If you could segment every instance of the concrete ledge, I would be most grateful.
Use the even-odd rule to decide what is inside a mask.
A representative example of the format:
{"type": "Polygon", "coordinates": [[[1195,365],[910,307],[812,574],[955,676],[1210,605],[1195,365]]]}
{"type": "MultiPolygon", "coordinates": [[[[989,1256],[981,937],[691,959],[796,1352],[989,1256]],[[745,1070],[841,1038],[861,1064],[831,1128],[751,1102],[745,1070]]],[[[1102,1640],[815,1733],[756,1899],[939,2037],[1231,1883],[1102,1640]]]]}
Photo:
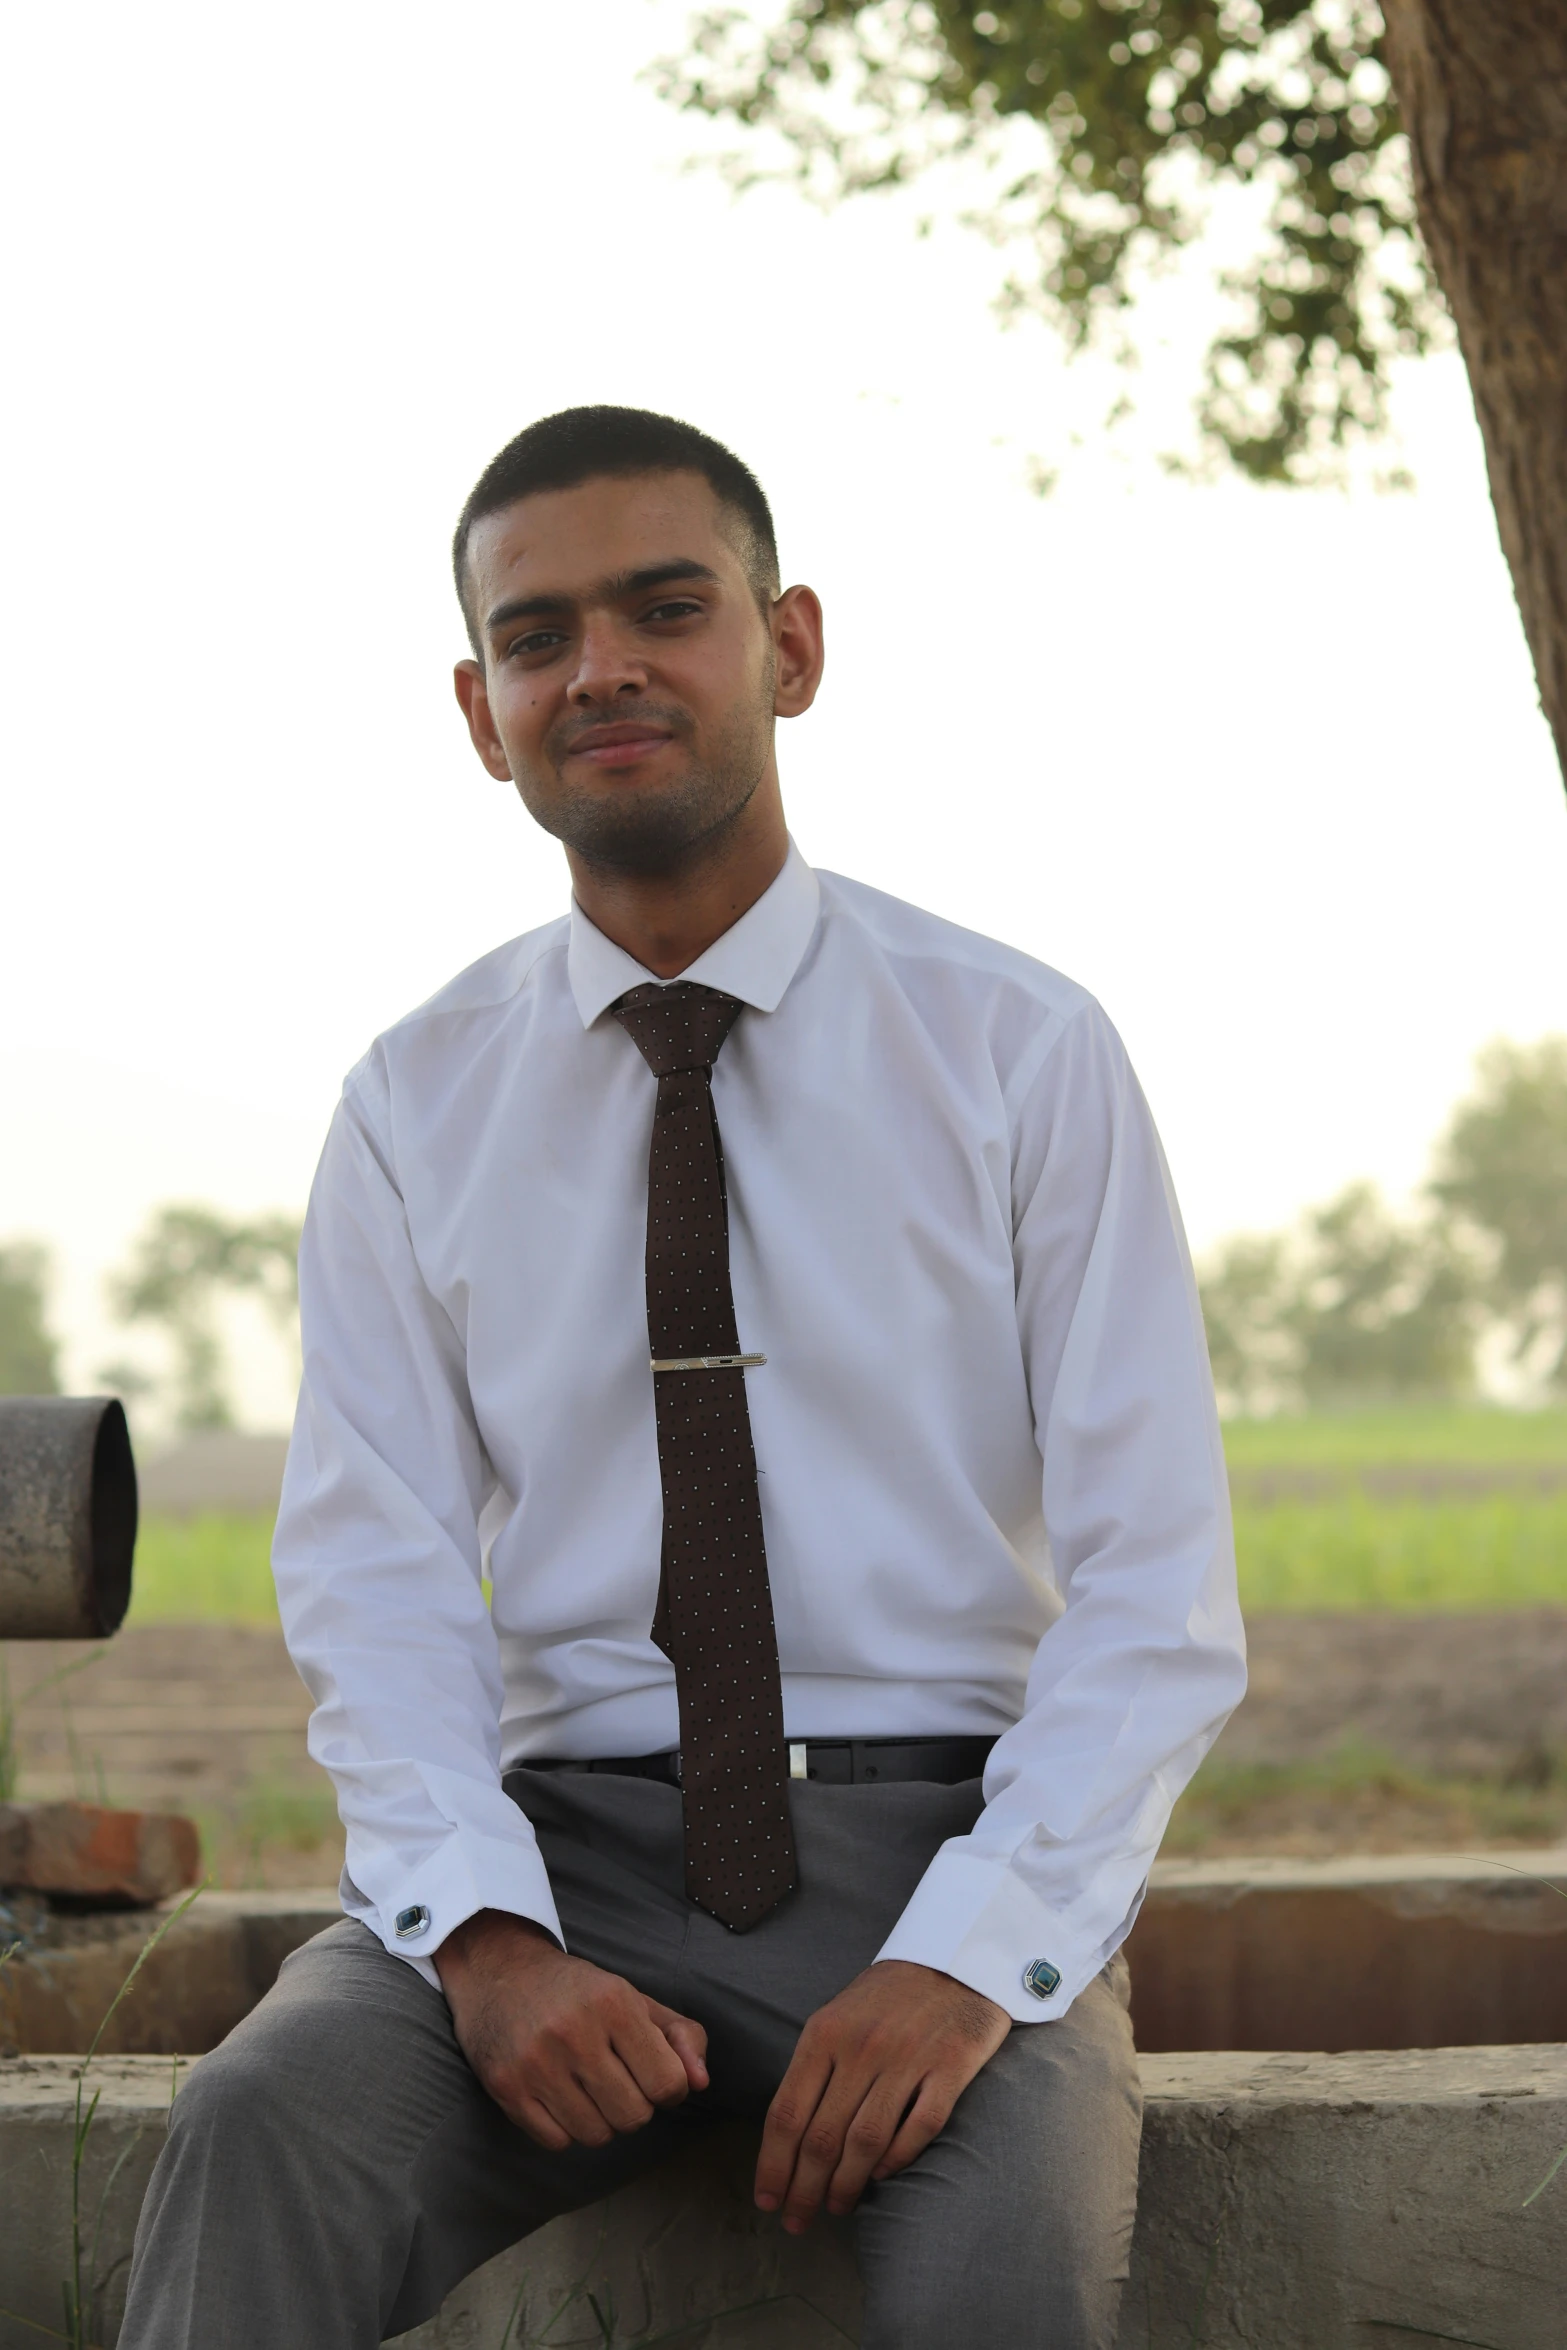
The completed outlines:
{"type": "MultiPolygon", "coordinates": [[[[40,2349],[47,2329],[62,2329],[62,2283],[72,2275],[71,2163],[79,2069],[70,2058],[0,2059],[0,2213],[0,2344],[7,2350],[40,2349]]],[[[190,2059],[110,2058],[92,2066],[85,2093],[99,2098],[82,2166],[80,2208],[83,2215],[82,2282],[91,2343],[109,2345],[116,2337],[134,2228],[178,2080],[189,2075],[190,2059]]]]}
{"type": "MultiPolygon", "coordinates": [[[[335,1890],[296,1892],[203,1893],[152,1953],[104,2036],[103,2054],[199,2055],[216,2046],[270,1988],[286,1955],[342,1916],[335,1890]]],[[[22,1944],[0,1973],[0,2057],[31,2052],[83,2054],[134,1962],[168,1910],[81,1915],[24,1913],[17,1907],[22,1944]]]]}
{"type": "Polygon", "coordinates": [[[1522,2205],[1567,2140],[1567,2047],[1556,2045],[1328,2055],[1201,2053],[1141,2060],[1148,2104],[1136,2245],[1120,2340],[1122,2350],[1395,2350],[1400,2341],[1459,2338],[1483,2350],[1549,2350],[1567,2340],[1567,2265],[1561,2260],[1562,2195],[1555,2186],[1526,2211],[1522,2205]]]}
{"type": "MultiPolygon", "coordinates": [[[[1560,2253],[1563,2182],[1525,2212],[1522,2202],[1567,2140],[1567,2046],[1336,2055],[1212,2053],[1145,2059],[1146,2121],[1139,2223],[1120,2350],[1358,2350],[1403,2339],[1465,2340],[1486,2350],[1558,2350],[1567,2336],[1567,2266],[1560,2253]]],[[[494,2350],[517,2296],[535,2333],[560,2309],[548,2339],[561,2350],[604,2343],[586,2293],[615,2308],[617,2345],[657,2332],[666,2350],[822,2350],[857,2340],[858,2292],[847,2234],[823,2229],[796,2245],[748,2205],[751,2134],[725,2130],[699,2151],[589,2211],[556,2222],[470,2278],[433,2321],[402,2338],[403,2350],[494,2350]]],[[[69,2240],[71,2120],[78,2068],[65,2058],[0,2062],[0,2302],[37,2326],[58,2327],[69,2240]]],[[[165,2125],[171,2086],[189,2070],[155,2058],[117,2059],[92,2067],[103,2092],[87,2153],[82,2210],[104,2214],[89,2279],[102,2281],[96,2343],[113,2344],[134,2217],[165,2125]]],[[[0,2350],[38,2344],[36,2330],[0,2317],[0,2350]]]]}

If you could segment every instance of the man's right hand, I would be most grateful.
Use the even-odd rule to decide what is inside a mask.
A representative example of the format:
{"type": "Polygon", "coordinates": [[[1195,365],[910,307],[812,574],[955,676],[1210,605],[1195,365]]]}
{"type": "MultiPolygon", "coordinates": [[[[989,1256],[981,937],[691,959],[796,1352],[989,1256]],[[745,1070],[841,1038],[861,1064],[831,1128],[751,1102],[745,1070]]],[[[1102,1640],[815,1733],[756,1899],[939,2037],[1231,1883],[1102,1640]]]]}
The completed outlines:
{"type": "Polygon", "coordinates": [[[708,2084],[704,2027],[642,1994],[620,1977],[564,1953],[541,1926],[510,1914],[482,1910],[452,1932],[434,1956],[461,2049],[484,2088],[512,2121],[552,2152],[577,2144],[596,2147],[648,2123],[657,2108],[673,2107],[708,2084]]]}

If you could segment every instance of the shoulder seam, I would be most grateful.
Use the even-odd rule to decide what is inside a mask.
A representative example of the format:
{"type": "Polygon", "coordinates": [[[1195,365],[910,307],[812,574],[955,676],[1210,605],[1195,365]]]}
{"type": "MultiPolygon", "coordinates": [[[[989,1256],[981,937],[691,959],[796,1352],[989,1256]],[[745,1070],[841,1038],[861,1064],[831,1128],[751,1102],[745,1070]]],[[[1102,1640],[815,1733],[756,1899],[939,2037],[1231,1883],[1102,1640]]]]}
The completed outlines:
{"type": "Polygon", "coordinates": [[[1085,990],[1079,992],[1079,1000],[1064,1012],[1055,1012],[1029,1051],[1021,1056],[1003,1093],[1003,1102],[1009,1124],[1015,1121],[1049,1061],[1072,1026],[1088,1014],[1090,1007],[1097,1008],[1097,999],[1085,990]]]}

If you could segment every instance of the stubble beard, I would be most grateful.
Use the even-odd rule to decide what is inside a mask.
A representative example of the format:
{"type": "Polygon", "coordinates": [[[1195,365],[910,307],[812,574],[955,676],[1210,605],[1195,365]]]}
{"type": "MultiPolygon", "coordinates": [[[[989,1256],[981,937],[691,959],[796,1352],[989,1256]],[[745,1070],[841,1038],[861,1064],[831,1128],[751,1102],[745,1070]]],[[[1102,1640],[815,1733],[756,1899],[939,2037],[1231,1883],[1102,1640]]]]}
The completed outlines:
{"type": "MultiPolygon", "coordinates": [[[[593,789],[563,783],[556,765],[548,792],[540,792],[534,779],[519,780],[519,791],[535,820],[591,869],[610,877],[671,879],[708,861],[738,824],[765,775],[770,744],[771,693],[764,709],[737,711],[707,760],[690,762],[678,779],[656,789],[635,785],[618,788],[609,780],[593,789]]],[[[690,740],[690,725],[683,713],[647,710],[635,714],[679,721],[674,740],[690,740]]]]}

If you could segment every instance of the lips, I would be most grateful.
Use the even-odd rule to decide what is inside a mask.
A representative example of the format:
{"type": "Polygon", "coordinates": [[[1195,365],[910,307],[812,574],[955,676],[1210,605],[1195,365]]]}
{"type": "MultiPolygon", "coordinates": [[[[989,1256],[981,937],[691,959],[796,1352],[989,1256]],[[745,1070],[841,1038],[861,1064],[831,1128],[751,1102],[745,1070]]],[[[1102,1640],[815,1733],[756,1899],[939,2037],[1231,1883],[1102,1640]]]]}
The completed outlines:
{"type": "Polygon", "coordinates": [[[602,767],[627,766],[657,751],[671,740],[670,732],[640,723],[625,723],[588,730],[569,746],[565,756],[583,759],[602,767]]]}

